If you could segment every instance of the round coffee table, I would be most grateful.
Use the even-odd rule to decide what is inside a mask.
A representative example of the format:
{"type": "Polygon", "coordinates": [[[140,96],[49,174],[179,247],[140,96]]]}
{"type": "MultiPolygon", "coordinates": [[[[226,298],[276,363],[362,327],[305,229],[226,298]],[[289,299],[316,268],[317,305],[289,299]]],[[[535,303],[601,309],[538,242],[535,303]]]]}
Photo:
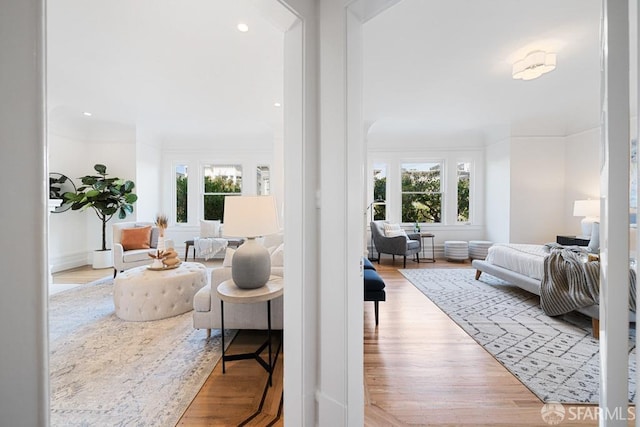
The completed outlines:
{"type": "Polygon", "coordinates": [[[132,321],[144,321],[157,320],[175,316],[193,310],[193,297],[197,291],[208,284],[207,268],[199,263],[183,262],[179,267],[160,271],[154,271],[145,266],[133,268],[118,274],[114,281],[114,302],[116,315],[123,320],[132,321]]]}

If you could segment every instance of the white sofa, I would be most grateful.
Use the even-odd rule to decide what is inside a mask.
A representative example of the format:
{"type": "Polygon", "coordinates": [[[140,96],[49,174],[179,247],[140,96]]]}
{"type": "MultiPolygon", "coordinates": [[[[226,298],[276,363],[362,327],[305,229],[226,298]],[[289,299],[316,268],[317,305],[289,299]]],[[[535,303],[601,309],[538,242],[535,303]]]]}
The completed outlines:
{"type": "MultiPolygon", "coordinates": [[[[211,274],[211,283],[198,291],[194,298],[193,326],[197,329],[207,329],[207,335],[209,338],[211,329],[221,329],[220,301],[215,290],[220,283],[231,278],[231,270],[230,261],[234,250],[228,247],[222,267],[213,268],[211,274]]],[[[267,330],[267,303],[239,304],[225,303],[225,328],[232,329],[244,329],[267,330]]],[[[282,234],[266,238],[264,244],[273,250],[271,272],[272,276],[284,277],[284,269],[282,265],[282,234]]],[[[272,329],[283,330],[283,296],[271,301],[271,311],[272,329]]]]}
{"type": "MultiPolygon", "coordinates": [[[[155,226],[153,222],[119,222],[112,225],[112,243],[114,274],[115,278],[117,273],[131,268],[151,264],[154,260],[147,254],[156,248],[159,235],[159,229],[155,226]],[[141,227],[147,226],[152,226],[150,242],[150,249],[138,249],[125,251],[121,243],[122,229],[141,227]]],[[[175,247],[173,241],[165,238],[165,248],[171,248],[175,247]]]]}

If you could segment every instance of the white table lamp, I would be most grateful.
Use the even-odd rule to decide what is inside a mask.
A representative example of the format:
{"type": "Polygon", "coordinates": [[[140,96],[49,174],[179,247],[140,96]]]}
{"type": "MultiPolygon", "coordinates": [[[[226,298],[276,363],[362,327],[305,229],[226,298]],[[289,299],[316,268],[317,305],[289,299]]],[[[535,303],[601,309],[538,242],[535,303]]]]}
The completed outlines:
{"type": "Polygon", "coordinates": [[[235,252],[232,259],[232,279],[239,288],[250,289],[258,288],[266,284],[269,279],[271,270],[270,254],[267,249],[256,241],[257,237],[278,233],[279,227],[275,202],[273,196],[226,196],[224,208],[224,235],[230,237],[239,237],[248,239],[235,252]]]}
{"type": "Polygon", "coordinates": [[[600,211],[600,201],[596,199],[591,199],[589,200],[576,200],[574,203],[573,216],[584,217],[581,221],[582,235],[579,237],[590,238],[591,236],[593,223],[599,221],[600,211]]]}

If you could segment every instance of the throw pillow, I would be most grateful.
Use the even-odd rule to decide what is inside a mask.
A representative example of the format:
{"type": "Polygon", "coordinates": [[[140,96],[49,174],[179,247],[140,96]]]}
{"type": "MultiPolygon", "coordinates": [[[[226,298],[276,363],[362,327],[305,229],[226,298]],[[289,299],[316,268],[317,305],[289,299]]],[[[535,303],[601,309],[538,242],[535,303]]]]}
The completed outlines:
{"type": "Polygon", "coordinates": [[[225,267],[231,267],[232,265],[232,259],[235,252],[235,249],[227,247],[226,250],[225,255],[222,266],[225,267]]]}
{"type": "Polygon", "coordinates": [[[199,238],[216,238],[220,236],[220,220],[200,220],[200,233],[199,238]]]}
{"type": "Polygon", "coordinates": [[[284,243],[280,245],[271,253],[271,266],[274,267],[283,267],[284,265],[284,243]]]}
{"type": "Polygon", "coordinates": [[[406,236],[406,232],[401,228],[399,224],[384,223],[384,228],[385,236],[388,237],[406,236]]]}
{"type": "Polygon", "coordinates": [[[131,228],[123,229],[121,233],[121,243],[124,249],[125,250],[146,249],[150,249],[151,231],[152,226],[143,227],[131,228]]]}
{"type": "Polygon", "coordinates": [[[598,222],[594,222],[592,226],[592,232],[590,241],[588,247],[587,245],[587,249],[589,253],[598,254],[600,249],[599,244],[599,224],[598,222]]]}

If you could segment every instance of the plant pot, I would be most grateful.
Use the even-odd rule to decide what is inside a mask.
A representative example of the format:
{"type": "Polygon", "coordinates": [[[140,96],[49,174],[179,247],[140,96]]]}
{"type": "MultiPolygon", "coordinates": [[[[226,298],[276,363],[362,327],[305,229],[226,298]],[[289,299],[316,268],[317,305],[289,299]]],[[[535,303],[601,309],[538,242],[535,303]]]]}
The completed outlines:
{"type": "Polygon", "coordinates": [[[100,250],[96,250],[93,254],[93,263],[92,265],[93,269],[99,269],[112,268],[113,264],[112,250],[108,250],[104,251],[100,250]]]}

